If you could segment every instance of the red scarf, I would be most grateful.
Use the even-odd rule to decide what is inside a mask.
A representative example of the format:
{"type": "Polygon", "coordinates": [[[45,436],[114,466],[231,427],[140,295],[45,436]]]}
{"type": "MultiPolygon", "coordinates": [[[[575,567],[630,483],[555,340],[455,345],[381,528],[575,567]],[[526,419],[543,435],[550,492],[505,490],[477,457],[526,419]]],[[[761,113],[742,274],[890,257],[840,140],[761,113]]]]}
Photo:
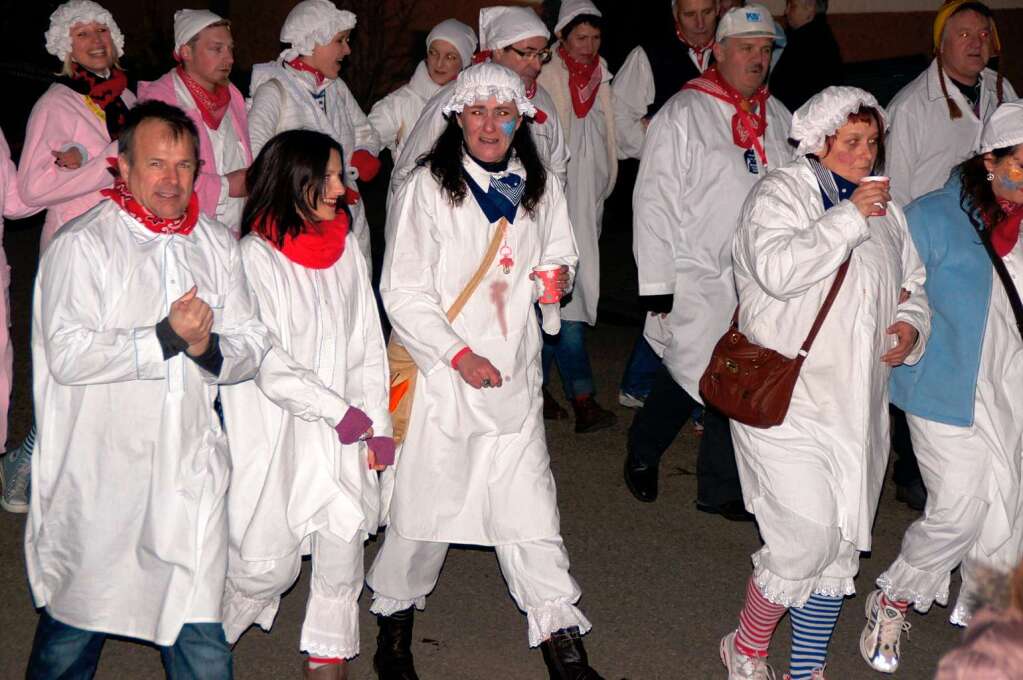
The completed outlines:
{"type": "Polygon", "coordinates": [[[1005,216],[991,231],[991,242],[997,254],[1003,258],[1009,254],[1015,246],[1019,238],[1021,223],[1023,219],[1023,204],[1013,203],[1004,199],[999,199],[998,202],[1005,216]]]}
{"type": "Polygon", "coordinates": [[[763,165],[767,165],[766,153],[760,138],[765,134],[767,127],[767,101],[770,95],[767,86],[763,85],[749,98],[744,97],[723,79],[716,65],[707,69],[702,76],[687,82],[682,89],[693,89],[730,104],[736,110],[731,122],[734,144],[743,149],[755,149],[763,165]]]}
{"type": "Polygon", "coordinates": [[[695,53],[698,68],[702,73],[710,65],[704,63],[704,56],[711,51],[715,43],[715,39],[711,39],[707,44],[702,47],[697,47],[691,44],[685,37],[680,25],[676,22],[676,34],[679,40],[690,50],[695,53]]]}
{"type": "Polygon", "coordinates": [[[341,211],[331,220],[315,222],[305,224],[301,233],[297,236],[285,235],[282,247],[278,246],[276,226],[260,220],[256,231],[291,261],[310,269],[327,269],[336,263],[343,255],[349,227],[349,219],[347,213],[341,211]]]}
{"type": "Polygon", "coordinates": [[[110,70],[110,76],[104,78],[73,62],[71,66],[72,72],[70,76],[63,76],[57,81],[78,93],[89,97],[104,113],[106,127],[112,141],[117,139],[120,131],[124,126],[128,109],[121,96],[128,84],[125,72],[113,66],[110,70]]]}
{"type": "Polygon", "coordinates": [[[312,74],[315,78],[316,84],[319,88],[327,78],[323,72],[316,68],[302,61],[301,57],[297,57],[286,64],[296,70],[312,74]]]}
{"type": "Polygon", "coordinates": [[[586,117],[595,102],[601,83],[602,75],[599,56],[589,63],[581,63],[574,60],[563,46],[559,46],[558,53],[569,73],[569,88],[574,112],[577,117],[581,119],[586,117]]]}
{"type": "Polygon", "coordinates": [[[176,219],[159,218],[138,202],[124,181],[118,177],[115,181],[113,187],[101,190],[101,194],[114,202],[137,221],[151,231],[158,234],[170,234],[188,236],[193,230],[198,220],[199,210],[197,198],[194,192],[191,194],[185,214],[176,219]]]}
{"type": "Polygon", "coordinates": [[[177,74],[188,90],[200,111],[203,120],[206,126],[214,130],[218,129],[228,109],[231,100],[229,87],[217,84],[212,94],[201,85],[179,65],[176,70],[177,74]]]}

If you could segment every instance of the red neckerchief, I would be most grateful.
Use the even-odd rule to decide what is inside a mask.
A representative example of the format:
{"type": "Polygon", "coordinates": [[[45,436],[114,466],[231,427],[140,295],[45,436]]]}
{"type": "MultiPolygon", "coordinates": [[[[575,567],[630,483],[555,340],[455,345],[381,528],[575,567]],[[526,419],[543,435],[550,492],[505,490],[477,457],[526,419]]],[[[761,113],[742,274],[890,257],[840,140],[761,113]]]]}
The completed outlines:
{"type": "Polygon", "coordinates": [[[342,210],[331,220],[315,222],[305,224],[301,233],[297,236],[285,235],[283,245],[278,246],[275,226],[264,221],[259,223],[257,232],[291,261],[310,269],[326,269],[335,264],[341,257],[345,249],[346,238],[349,230],[349,219],[347,213],[342,210]]]}
{"type": "Polygon", "coordinates": [[[740,148],[747,149],[754,148],[766,168],[767,162],[766,152],[760,139],[765,133],[767,128],[767,101],[770,95],[767,86],[763,85],[749,98],[744,97],[723,79],[715,65],[707,69],[702,76],[688,81],[682,89],[693,89],[732,105],[736,112],[732,119],[733,142],[740,148]]]}
{"type": "Polygon", "coordinates": [[[484,63],[489,60],[492,56],[492,50],[482,50],[475,53],[474,54],[471,61],[473,65],[484,63]]]}
{"type": "Polygon", "coordinates": [[[212,94],[207,90],[185,71],[179,64],[176,69],[177,74],[191,95],[199,110],[206,126],[214,130],[218,129],[228,109],[230,102],[230,91],[228,87],[217,84],[212,94]]]}
{"type": "Polygon", "coordinates": [[[697,47],[691,44],[685,37],[680,25],[676,22],[676,34],[678,39],[690,50],[695,53],[697,61],[697,65],[701,72],[706,70],[707,67],[704,63],[704,55],[711,51],[715,43],[715,39],[711,39],[707,44],[702,47],[697,47]]]}
{"type": "Polygon", "coordinates": [[[198,220],[199,210],[197,198],[194,192],[191,194],[186,211],[179,219],[164,219],[155,215],[137,201],[125,182],[119,176],[115,181],[113,187],[101,190],[101,194],[113,201],[138,222],[154,233],[187,236],[192,232],[198,220]]]}
{"type": "Polygon", "coordinates": [[[558,53],[569,73],[569,88],[574,112],[578,119],[585,118],[595,102],[601,82],[602,75],[599,56],[589,63],[582,63],[574,60],[563,46],[559,46],[558,53]]]}
{"type": "Polygon", "coordinates": [[[1003,258],[1013,250],[1019,238],[1021,223],[1023,219],[1023,204],[1014,203],[1004,199],[997,200],[1005,216],[991,231],[991,242],[997,254],[1003,258]]]}
{"type": "Polygon", "coordinates": [[[127,88],[128,80],[123,70],[111,66],[109,77],[104,78],[93,73],[79,64],[72,61],[70,76],[63,76],[57,81],[78,93],[89,97],[104,112],[106,126],[112,141],[116,140],[125,123],[128,110],[127,106],[121,98],[121,94],[127,88]]]}
{"type": "Polygon", "coordinates": [[[322,85],[326,78],[322,71],[305,63],[300,56],[286,63],[286,64],[296,70],[312,74],[315,78],[318,87],[322,85]]]}

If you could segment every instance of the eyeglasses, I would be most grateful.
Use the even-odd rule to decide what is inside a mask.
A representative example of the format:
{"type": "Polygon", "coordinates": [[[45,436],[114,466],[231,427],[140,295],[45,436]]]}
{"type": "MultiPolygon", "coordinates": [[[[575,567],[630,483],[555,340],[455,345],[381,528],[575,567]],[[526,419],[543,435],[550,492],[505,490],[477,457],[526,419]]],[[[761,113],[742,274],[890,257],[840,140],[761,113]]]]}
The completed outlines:
{"type": "Polygon", "coordinates": [[[524,51],[512,46],[506,48],[514,52],[521,58],[528,61],[536,59],[539,63],[544,64],[548,63],[551,59],[552,53],[550,49],[546,49],[539,51],[524,51]]]}

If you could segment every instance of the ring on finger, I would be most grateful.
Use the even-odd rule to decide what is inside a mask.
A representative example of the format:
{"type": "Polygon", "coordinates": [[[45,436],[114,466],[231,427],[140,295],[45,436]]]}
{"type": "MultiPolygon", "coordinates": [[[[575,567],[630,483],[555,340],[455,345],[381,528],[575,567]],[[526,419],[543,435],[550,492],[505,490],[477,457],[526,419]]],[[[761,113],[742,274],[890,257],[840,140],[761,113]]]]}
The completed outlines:
{"type": "Polygon", "coordinates": [[[481,384],[482,387],[491,387],[492,385],[490,378],[483,378],[481,384]]]}

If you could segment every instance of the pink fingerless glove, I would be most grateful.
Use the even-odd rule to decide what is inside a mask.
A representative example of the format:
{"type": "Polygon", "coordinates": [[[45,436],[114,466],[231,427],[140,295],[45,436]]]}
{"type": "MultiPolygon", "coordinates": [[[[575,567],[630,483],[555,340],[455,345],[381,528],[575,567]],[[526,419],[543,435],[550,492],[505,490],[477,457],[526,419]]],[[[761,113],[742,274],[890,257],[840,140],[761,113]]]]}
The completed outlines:
{"type": "Polygon", "coordinates": [[[355,407],[350,407],[341,420],[335,428],[341,443],[347,445],[356,443],[365,432],[372,427],[373,422],[366,413],[355,407]]]}
{"type": "Polygon", "coordinates": [[[394,463],[396,446],[393,438],[388,436],[375,436],[370,438],[366,442],[370,450],[374,453],[377,465],[391,465],[394,463]]]}

